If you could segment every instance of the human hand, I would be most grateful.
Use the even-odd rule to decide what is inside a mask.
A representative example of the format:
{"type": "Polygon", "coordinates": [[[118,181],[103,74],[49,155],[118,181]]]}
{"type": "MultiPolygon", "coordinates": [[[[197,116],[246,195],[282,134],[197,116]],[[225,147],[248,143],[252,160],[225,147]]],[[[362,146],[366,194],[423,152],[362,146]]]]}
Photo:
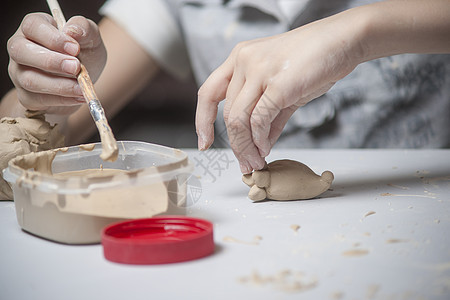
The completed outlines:
{"type": "Polygon", "coordinates": [[[100,75],[106,62],[106,50],[99,33],[97,25],[92,21],[80,16],[73,17],[69,20],[61,31],[56,27],[56,23],[50,15],[42,13],[33,13],[24,17],[23,21],[14,35],[9,39],[7,47],[10,58],[9,68],[8,68],[11,79],[16,88],[19,101],[26,109],[43,111],[50,114],[70,114],[77,110],[80,105],[85,102],[82,92],[77,82],[76,77],[80,70],[80,59],[89,71],[91,79],[95,82],[100,75]]]}
{"type": "Polygon", "coordinates": [[[196,117],[199,150],[208,149],[214,140],[214,130],[213,126],[217,113],[217,105],[225,98],[224,117],[231,147],[240,164],[241,172],[245,174],[264,168],[265,158],[279,137],[286,123],[297,108],[322,95],[332,87],[334,83],[347,75],[361,62],[362,52],[358,37],[357,24],[351,23],[340,15],[336,15],[276,36],[249,41],[238,44],[224,63],[212,73],[199,90],[196,117]]]}

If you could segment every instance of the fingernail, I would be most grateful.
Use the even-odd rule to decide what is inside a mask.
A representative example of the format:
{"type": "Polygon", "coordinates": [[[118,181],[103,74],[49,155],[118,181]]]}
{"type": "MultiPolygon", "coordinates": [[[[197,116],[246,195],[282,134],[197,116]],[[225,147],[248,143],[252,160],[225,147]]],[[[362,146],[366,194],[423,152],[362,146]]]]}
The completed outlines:
{"type": "Polygon", "coordinates": [[[252,170],[245,164],[241,163],[239,163],[241,172],[243,174],[250,174],[252,170]]]}
{"type": "Polygon", "coordinates": [[[208,147],[204,137],[204,134],[200,132],[198,134],[198,149],[201,151],[203,151],[207,149],[208,147]]]}
{"type": "Polygon", "coordinates": [[[205,144],[203,140],[199,134],[198,137],[198,150],[202,151],[205,150],[205,144]]]}
{"type": "Polygon", "coordinates": [[[64,60],[62,63],[62,70],[67,73],[72,75],[76,75],[78,67],[78,63],[76,61],[72,60],[64,60]]]}
{"type": "Polygon", "coordinates": [[[66,52],[67,53],[73,56],[77,56],[78,54],[79,48],[78,44],[71,42],[66,42],[64,45],[64,49],[66,52]]]}

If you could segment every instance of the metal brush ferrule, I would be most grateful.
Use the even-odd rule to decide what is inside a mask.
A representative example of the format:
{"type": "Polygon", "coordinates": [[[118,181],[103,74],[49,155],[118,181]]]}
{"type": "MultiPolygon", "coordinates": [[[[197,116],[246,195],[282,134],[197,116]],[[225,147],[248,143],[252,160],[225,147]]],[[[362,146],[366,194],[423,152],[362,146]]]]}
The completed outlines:
{"type": "Polygon", "coordinates": [[[106,119],[104,111],[99,100],[98,99],[94,99],[94,100],[89,101],[89,109],[92,116],[94,120],[94,121],[98,122],[97,121],[106,119]]]}

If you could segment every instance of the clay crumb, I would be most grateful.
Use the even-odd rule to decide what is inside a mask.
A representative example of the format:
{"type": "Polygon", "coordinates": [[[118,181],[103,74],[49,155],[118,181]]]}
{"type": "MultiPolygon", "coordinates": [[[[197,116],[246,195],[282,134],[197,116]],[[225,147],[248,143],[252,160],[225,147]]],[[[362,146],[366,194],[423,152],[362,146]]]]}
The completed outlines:
{"type": "Polygon", "coordinates": [[[242,244],[249,245],[259,245],[259,243],[262,239],[262,237],[257,235],[253,239],[253,241],[246,241],[240,240],[236,238],[229,236],[225,236],[223,239],[224,242],[229,242],[242,244]]]}
{"type": "Polygon", "coordinates": [[[301,227],[301,226],[297,224],[293,224],[289,226],[291,227],[290,228],[296,233],[298,232],[298,231],[301,227]]]}
{"type": "Polygon", "coordinates": [[[368,212],[364,215],[364,219],[365,218],[371,215],[376,214],[376,212],[374,211],[370,211],[368,212]]]}
{"type": "Polygon", "coordinates": [[[409,187],[402,186],[393,184],[387,184],[388,186],[404,190],[409,190],[409,187]]]}
{"type": "Polygon", "coordinates": [[[349,250],[342,252],[342,255],[348,257],[355,257],[367,255],[369,252],[368,250],[364,249],[353,249],[349,250]]]}
{"type": "Polygon", "coordinates": [[[290,270],[283,270],[271,275],[261,275],[258,271],[254,271],[248,276],[238,278],[238,282],[243,284],[261,287],[269,286],[281,291],[290,293],[299,292],[305,291],[314,288],[317,284],[317,279],[313,277],[306,276],[303,272],[299,272],[290,270]]]}
{"type": "Polygon", "coordinates": [[[366,294],[366,299],[374,299],[379,291],[380,290],[380,286],[378,285],[371,285],[369,286],[368,286],[366,294]]]}
{"type": "Polygon", "coordinates": [[[337,292],[332,293],[330,297],[332,298],[330,299],[338,300],[343,299],[344,295],[344,293],[340,291],[335,291],[337,292]]]}
{"type": "Polygon", "coordinates": [[[402,239],[394,238],[392,239],[390,239],[386,240],[386,243],[391,244],[400,243],[404,243],[410,241],[406,239],[402,239]]]}

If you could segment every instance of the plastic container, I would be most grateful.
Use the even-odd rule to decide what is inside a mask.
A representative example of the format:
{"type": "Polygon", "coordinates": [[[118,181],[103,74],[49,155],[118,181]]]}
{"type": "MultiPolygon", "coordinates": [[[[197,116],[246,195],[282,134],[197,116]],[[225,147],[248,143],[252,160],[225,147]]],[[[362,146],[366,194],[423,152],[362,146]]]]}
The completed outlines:
{"type": "MultiPolygon", "coordinates": [[[[115,162],[105,162],[100,159],[101,144],[83,145],[46,151],[19,156],[11,160],[3,175],[12,187],[18,222],[22,229],[35,235],[54,241],[71,244],[80,244],[99,243],[101,239],[101,231],[108,224],[129,219],[146,218],[161,214],[174,214],[173,204],[182,203],[186,198],[186,180],[193,168],[188,159],[187,154],[180,150],[144,142],[118,141],[119,155],[115,162]],[[55,178],[61,172],[82,171],[88,169],[116,169],[128,171],[104,176],[69,176],[65,178],[55,178]],[[41,171],[36,171],[30,165],[41,165],[50,164],[52,175],[41,171]]],[[[182,214],[184,210],[177,210],[176,214],[182,214]]]]}

